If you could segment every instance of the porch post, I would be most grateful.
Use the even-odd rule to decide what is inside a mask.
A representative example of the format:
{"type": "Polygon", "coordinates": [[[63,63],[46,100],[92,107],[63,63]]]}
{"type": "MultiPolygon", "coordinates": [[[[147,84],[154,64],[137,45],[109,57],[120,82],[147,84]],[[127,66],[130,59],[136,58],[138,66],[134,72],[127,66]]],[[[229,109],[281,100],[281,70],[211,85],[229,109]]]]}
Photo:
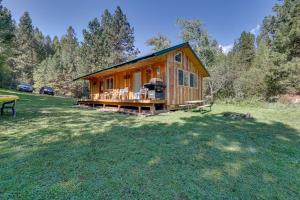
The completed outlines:
{"type": "Polygon", "coordinates": [[[155,113],[155,105],[153,103],[150,107],[150,111],[153,116],[155,113]]]}

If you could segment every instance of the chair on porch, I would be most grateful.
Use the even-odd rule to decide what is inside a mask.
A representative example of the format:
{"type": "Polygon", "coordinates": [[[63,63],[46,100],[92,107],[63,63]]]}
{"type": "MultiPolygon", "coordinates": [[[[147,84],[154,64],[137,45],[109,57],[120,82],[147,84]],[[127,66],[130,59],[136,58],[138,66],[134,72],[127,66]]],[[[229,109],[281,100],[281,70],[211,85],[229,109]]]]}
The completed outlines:
{"type": "Polygon", "coordinates": [[[141,98],[141,93],[139,92],[135,92],[133,95],[133,99],[136,100],[140,100],[141,98]]]}
{"type": "Polygon", "coordinates": [[[112,99],[119,99],[120,94],[119,96],[120,93],[120,90],[118,89],[114,89],[112,92],[112,99]]]}
{"type": "Polygon", "coordinates": [[[104,94],[104,99],[111,99],[111,92],[109,91],[105,91],[104,94]]]}
{"type": "Polygon", "coordinates": [[[142,99],[148,99],[148,88],[141,88],[140,92],[141,98],[142,99]]]}
{"type": "Polygon", "coordinates": [[[124,98],[125,100],[128,99],[128,95],[129,91],[128,87],[126,87],[124,88],[119,90],[119,99],[123,100],[124,98]]]}

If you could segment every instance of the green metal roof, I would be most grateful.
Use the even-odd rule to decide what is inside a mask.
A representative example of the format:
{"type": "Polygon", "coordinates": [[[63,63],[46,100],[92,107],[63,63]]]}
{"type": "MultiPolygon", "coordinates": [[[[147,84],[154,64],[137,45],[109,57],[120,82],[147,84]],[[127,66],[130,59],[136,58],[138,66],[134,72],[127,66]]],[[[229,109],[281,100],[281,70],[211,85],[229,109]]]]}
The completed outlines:
{"type": "Polygon", "coordinates": [[[116,68],[122,67],[122,66],[135,63],[140,61],[146,59],[153,57],[159,56],[182,47],[189,47],[193,53],[194,55],[202,65],[204,69],[207,73],[209,77],[209,74],[207,70],[206,70],[202,62],[201,61],[192,49],[188,42],[184,42],[186,43],[179,44],[162,50],[146,55],[130,60],[125,62],[110,66],[106,68],[96,71],[77,78],[72,81],[74,81],[90,76],[98,73],[116,68]]]}

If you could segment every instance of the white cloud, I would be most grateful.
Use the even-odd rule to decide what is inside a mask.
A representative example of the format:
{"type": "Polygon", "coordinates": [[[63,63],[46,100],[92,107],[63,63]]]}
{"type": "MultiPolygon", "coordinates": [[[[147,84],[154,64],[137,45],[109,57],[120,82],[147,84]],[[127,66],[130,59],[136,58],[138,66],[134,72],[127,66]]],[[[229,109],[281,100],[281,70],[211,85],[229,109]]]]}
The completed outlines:
{"type": "Polygon", "coordinates": [[[260,29],[260,25],[259,24],[254,28],[249,31],[256,36],[258,35],[260,29]]]}
{"type": "Polygon", "coordinates": [[[233,44],[228,44],[230,45],[226,45],[222,46],[224,45],[219,45],[219,46],[223,51],[226,55],[233,47],[233,44]]]}

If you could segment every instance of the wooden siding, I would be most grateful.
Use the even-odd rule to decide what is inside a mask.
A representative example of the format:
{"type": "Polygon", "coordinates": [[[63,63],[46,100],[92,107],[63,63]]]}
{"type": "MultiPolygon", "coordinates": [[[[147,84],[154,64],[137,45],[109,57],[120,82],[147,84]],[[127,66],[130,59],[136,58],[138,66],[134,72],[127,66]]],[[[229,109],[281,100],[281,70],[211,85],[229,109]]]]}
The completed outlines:
{"type": "MultiPolygon", "coordinates": [[[[179,105],[181,104],[185,104],[185,101],[196,100],[201,100],[202,98],[202,73],[199,68],[195,66],[193,62],[189,59],[189,57],[185,51],[181,50],[182,51],[177,51],[171,52],[167,55],[167,64],[165,65],[169,66],[169,83],[170,81],[169,88],[169,97],[167,103],[170,109],[175,108],[179,105]],[[178,82],[178,69],[184,70],[184,71],[188,72],[188,77],[190,72],[194,73],[197,77],[197,87],[183,86],[179,85],[178,82]],[[179,63],[174,60],[174,56],[180,52],[182,53],[182,61],[183,62],[179,63]]],[[[190,76],[187,80],[189,81],[190,76]]]]}

